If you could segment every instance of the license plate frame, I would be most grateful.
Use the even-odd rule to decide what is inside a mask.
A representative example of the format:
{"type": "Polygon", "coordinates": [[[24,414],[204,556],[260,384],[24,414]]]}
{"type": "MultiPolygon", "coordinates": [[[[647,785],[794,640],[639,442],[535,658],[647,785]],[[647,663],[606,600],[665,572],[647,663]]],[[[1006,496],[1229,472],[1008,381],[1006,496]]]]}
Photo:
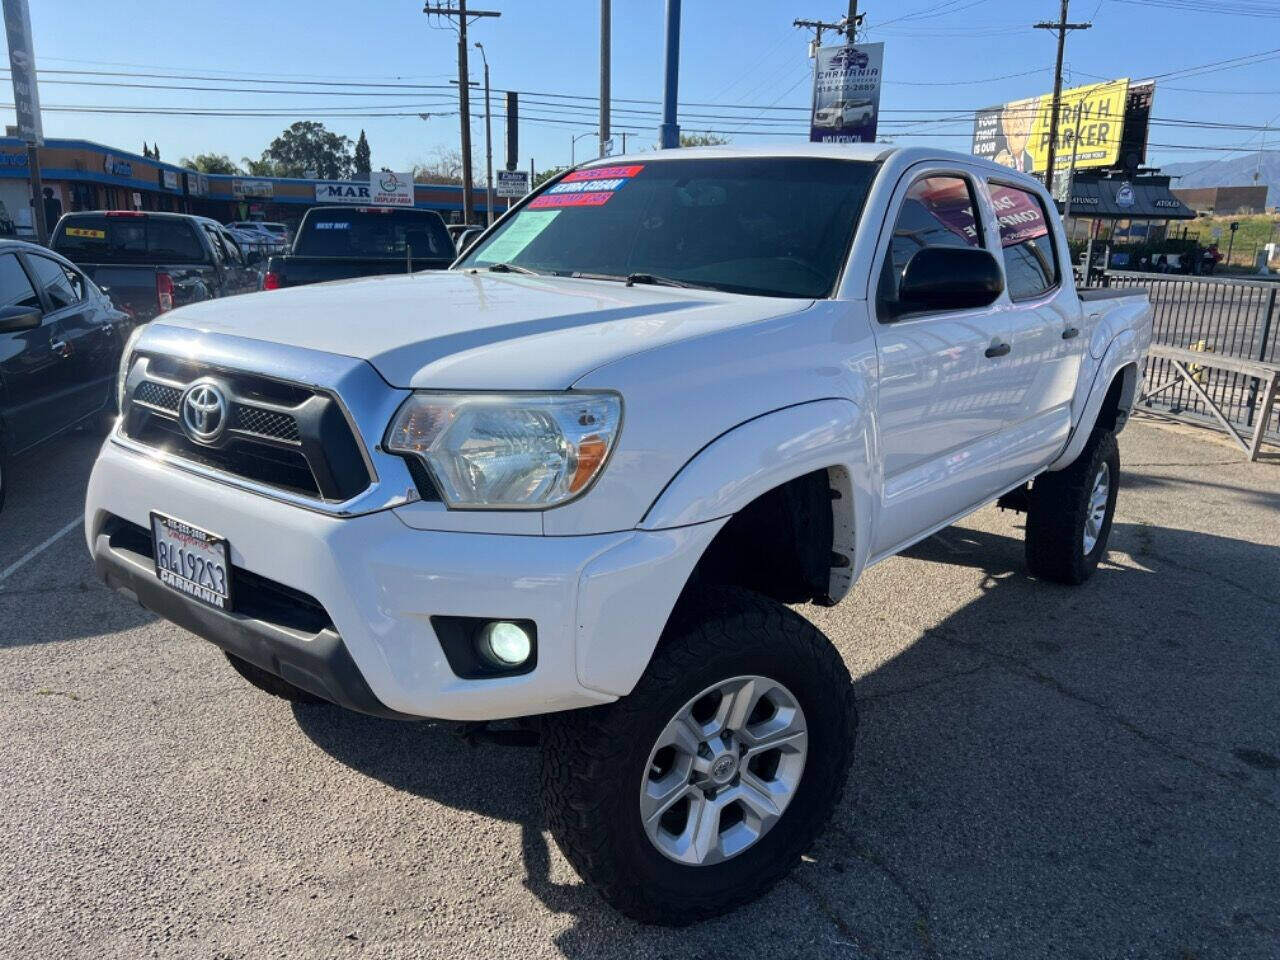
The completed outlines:
{"type": "Polygon", "coordinates": [[[233,580],[229,544],[226,539],[182,520],[152,511],[150,515],[154,565],[157,578],[166,586],[213,609],[229,613],[233,608],[233,580]]]}

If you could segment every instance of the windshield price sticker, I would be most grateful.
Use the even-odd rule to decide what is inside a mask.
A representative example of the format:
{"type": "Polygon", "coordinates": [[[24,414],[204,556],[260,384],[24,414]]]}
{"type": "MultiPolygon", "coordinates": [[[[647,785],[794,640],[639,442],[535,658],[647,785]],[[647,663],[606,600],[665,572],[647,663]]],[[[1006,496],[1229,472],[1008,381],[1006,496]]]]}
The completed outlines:
{"type": "Polygon", "coordinates": [[[494,239],[487,244],[477,257],[478,263],[495,263],[512,261],[544,230],[560,215],[558,210],[540,212],[523,212],[494,239]]]}
{"type": "Polygon", "coordinates": [[[623,186],[643,169],[643,165],[626,165],[624,166],[601,167],[572,172],[528,204],[531,209],[602,206],[623,186]]]}

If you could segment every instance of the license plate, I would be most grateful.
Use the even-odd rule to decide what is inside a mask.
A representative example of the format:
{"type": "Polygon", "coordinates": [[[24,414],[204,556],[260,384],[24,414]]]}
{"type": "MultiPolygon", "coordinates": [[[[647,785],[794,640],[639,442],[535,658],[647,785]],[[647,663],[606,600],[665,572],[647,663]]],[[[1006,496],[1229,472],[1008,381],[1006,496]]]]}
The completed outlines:
{"type": "Polygon", "coordinates": [[[218,609],[229,610],[231,605],[230,563],[227,541],[182,521],[152,513],[153,550],[157,577],[168,586],[218,609]]]}

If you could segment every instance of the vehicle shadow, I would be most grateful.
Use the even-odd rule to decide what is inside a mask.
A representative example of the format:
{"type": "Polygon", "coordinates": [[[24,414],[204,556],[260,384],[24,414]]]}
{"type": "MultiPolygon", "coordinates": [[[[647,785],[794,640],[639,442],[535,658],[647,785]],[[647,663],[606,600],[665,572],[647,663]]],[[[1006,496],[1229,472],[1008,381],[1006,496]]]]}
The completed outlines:
{"type": "MultiPolygon", "coordinates": [[[[324,707],[296,707],[297,723],[314,743],[350,768],[433,802],[521,824],[525,885],[550,911],[571,913],[576,923],[555,938],[565,956],[586,958],[629,941],[647,955],[712,956],[733,945],[785,956],[1263,956],[1280,949],[1280,736],[1280,650],[1275,630],[1280,594],[1280,548],[1134,523],[1115,525],[1112,556],[1089,583],[1076,589],[1037,582],[1024,573],[1022,538],[953,526],[891,562],[913,564],[921,604],[930,598],[932,564],[961,564],[983,572],[977,595],[858,678],[862,727],[850,785],[829,829],[793,875],[757,906],[676,932],[623,922],[580,883],[559,883],[537,803],[535,751],[462,744],[441,727],[380,721],[324,707]]],[[[888,626],[895,601],[869,577],[842,612],[805,609],[855,664],[888,626]]]]}

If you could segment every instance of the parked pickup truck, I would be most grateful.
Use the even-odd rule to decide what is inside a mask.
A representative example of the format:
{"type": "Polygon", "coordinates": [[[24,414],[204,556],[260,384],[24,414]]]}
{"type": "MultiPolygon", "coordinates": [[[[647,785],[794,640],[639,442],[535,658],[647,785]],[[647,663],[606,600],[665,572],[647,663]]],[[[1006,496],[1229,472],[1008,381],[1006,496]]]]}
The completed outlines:
{"type": "Polygon", "coordinates": [[[433,211],[385,207],[326,206],[309,209],[300,224],[290,253],[274,255],[269,259],[264,285],[267,290],[345,279],[428,270],[442,270],[453,262],[456,252],[442,218],[433,211]]]}
{"type": "Polygon", "coordinates": [[[249,683],[288,699],[319,698],[376,715],[479,723],[538,716],[546,820],[569,861],[612,905],[641,920],[677,924],[719,913],[755,897],[788,872],[829,819],[845,784],[856,730],[851,678],[834,646],[788,603],[837,604],[868,568],[994,500],[1026,512],[1026,561],[1038,579],[1080,584],[1104,557],[1121,477],[1117,438],[1131,412],[1152,328],[1143,292],[1075,290],[1062,227],[1040,183],[992,162],[919,148],[814,144],[791,148],[674,150],[591,163],[550,181],[492,227],[451,270],[192,305],[148,326],[127,345],[121,373],[123,416],[92,471],[85,514],[87,544],[106,583],[221,648],[249,683]]]}
{"type": "Polygon", "coordinates": [[[261,286],[260,254],[245,255],[222,225],[208,218],[175,213],[126,211],[71,212],[60,218],[49,245],[70,260],[110,296],[112,303],[139,324],[184,304],[260,290],[261,286]]]}

